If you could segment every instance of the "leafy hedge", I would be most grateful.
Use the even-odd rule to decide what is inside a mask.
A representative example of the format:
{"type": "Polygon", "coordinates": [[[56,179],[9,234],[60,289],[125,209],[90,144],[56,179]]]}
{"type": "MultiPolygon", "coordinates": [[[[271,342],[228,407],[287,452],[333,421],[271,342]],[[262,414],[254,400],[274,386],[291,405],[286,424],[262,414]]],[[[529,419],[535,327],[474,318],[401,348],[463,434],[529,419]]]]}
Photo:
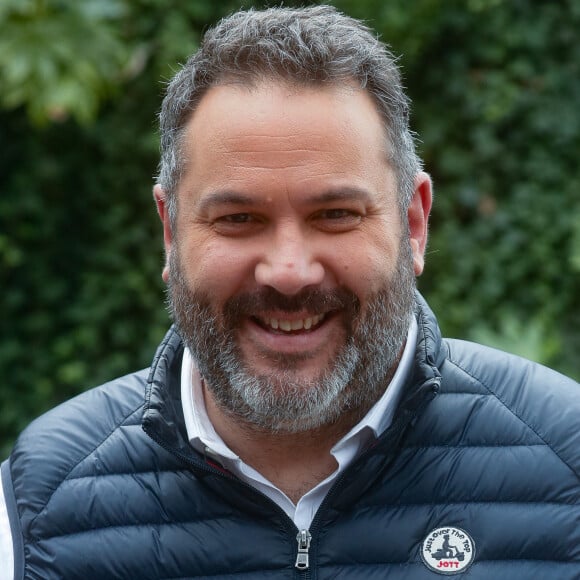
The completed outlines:
{"type": "MultiPolygon", "coordinates": [[[[34,416],[83,389],[147,364],[168,323],[161,280],[161,233],[150,196],[157,160],[156,112],[160,104],[163,81],[194,48],[204,27],[238,6],[237,2],[146,0],[5,0],[0,6],[0,265],[3,320],[0,331],[0,458],[6,455],[15,436],[34,416]]],[[[580,5],[573,0],[542,4],[531,0],[415,0],[336,0],[337,7],[366,20],[402,55],[406,84],[414,102],[414,126],[421,137],[420,149],[437,187],[427,267],[419,285],[439,316],[444,333],[493,344],[551,365],[580,379],[580,318],[580,52],[580,5]]]]}

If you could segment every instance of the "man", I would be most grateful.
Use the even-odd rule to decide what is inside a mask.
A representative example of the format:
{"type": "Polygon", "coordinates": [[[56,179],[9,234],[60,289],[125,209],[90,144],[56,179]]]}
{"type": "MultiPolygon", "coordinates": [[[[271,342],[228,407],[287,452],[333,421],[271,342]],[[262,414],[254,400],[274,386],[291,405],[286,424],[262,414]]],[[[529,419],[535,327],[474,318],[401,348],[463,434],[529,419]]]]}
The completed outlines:
{"type": "Polygon", "coordinates": [[[178,578],[437,578],[440,574],[482,579],[580,578],[580,391],[576,382],[525,360],[476,345],[441,339],[433,314],[415,289],[415,276],[422,273],[432,186],[416,155],[408,124],[408,104],[392,54],[362,24],[324,6],[298,10],[281,8],[236,13],[207,32],[200,48],[170,83],[161,112],[162,159],[154,196],[163,226],[166,262],[163,272],[176,325],[161,343],[151,369],[120,378],[60,406],[25,430],[2,469],[5,567],[3,578],[129,579],[178,578]]]}

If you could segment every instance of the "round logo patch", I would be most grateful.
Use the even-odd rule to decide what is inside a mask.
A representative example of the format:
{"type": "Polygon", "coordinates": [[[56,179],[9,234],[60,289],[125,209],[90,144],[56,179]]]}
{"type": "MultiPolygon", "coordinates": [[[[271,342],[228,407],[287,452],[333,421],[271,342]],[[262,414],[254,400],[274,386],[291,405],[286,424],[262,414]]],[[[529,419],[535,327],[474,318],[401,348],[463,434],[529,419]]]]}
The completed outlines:
{"type": "Polygon", "coordinates": [[[464,530],[454,527],[441,527],[430,532],[423,542],[421,552],[422,559],[426,566],[431,570],[444,575],[451,575],[463,572],[470,566],[473,561],[475,554],[475,546],[473,540],[464,530]]]}

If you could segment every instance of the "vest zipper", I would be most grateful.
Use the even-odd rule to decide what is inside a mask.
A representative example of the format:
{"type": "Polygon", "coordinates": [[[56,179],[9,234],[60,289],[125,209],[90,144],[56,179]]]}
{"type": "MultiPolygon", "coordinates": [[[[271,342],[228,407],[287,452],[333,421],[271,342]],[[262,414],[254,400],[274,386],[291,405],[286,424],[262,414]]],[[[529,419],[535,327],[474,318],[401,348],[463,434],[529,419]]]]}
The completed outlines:
{"type": "MultiPolygon", "coordinates": [[[[144,428],[149,437],[170,453],[196,469],[220,476],[238,484],[258,495],[277,511],[283,515],[284,521],[288,523],[287,529],[297,529],[294,523],[277,503],[249,484],[228,472],[222,471],[207,463],[192,458],[167,444],[163,440],[144,428]]],[[[324,498],[315,515],[310,528],[313,532],[317,533],[320,526],[322,515],[332,498],[343,486],[348,472],[352,470],[355,464],[360,462],[368,455],[372,453],[372,448],[365,451],[342,473],[324,498]]],[[[298,532],[296,539],[298,546],[295,568],[300,571],[306,573],[309,578],[310,556],[309,551],[312,538],[311,531],[304,529],[298,532]]],[[[390,437],[397,439],[412,420],[412,418],[406,420],[400,419],[392,424],[390,437]]],[[[415,417],[420,413],[436,394],[434,390],[431,397],[426,398],[412,411],[415,417]]],[[[422,387],[432,386],[439,386],[441,377],[435,377],[423,383],[422,387]]]]}
{"type": "Polygon", "coordinates": [[[295,567],[300,570],[307,570],[309,567],[309,550],[312,537],[309,531],[305,529],[299,531],[296,537],[298,545],[298,549],[295,567]]]}

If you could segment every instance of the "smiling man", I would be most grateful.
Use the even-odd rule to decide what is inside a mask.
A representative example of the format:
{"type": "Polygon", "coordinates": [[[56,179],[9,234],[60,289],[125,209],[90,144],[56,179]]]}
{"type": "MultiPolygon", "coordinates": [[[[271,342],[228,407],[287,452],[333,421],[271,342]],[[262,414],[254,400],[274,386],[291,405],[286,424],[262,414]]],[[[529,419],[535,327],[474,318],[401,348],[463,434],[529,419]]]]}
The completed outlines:
{"type": "Polygon", "coordinates": [[[163,342],[150,369],[115,380],[55,409],[25,431],[2,469],[3,490],[0,505],[0,551],[6,563],[0,578],[132,579],[175,578],[365,578],[422,579],[454,574],[482,580],[580,577],[580,390],[575,382],[531,362],[473,344],[442,339],[432,313],[414,287],[423,269],[432,186],[416,155],[408,124],[408,105],[393,56],[364,25],[326,6],[297,10],[280,8],[236,13],[207,32],[201,46],[169,84],[161,114],[162,158],[154,196],[163,227],[166,261],[163,274],[175,323],[163,342]]]}
{"type": "Polygon", "coordinates": [[[341,86],[315,87],[303,80],[262,78],[249,85],[226,84],[210,87],[184,129],[182,145],[187,161],[175,193],[178,210],[172,220],[164,188],[156,186],[155,195],[164,227],[168,263],[164,271],[177,325],[203,379],[205,403],[210,421],[227,446],[248,464],[255,467],[295,502],[338,467],[330,451],[339,438],[351,429],[381,397],[403,351],[414,308],[414,274],[421,273],[431,195],[428,176],[419,173],[414,181],[409,207],[402,213],[397,180],[379,113],[369,94],[352,83],[341,86]],[[296,448],[301,448],[299,463],[295,462],[296,448]],[[315,432],[317,445],[310,445],[315,432]]]}

